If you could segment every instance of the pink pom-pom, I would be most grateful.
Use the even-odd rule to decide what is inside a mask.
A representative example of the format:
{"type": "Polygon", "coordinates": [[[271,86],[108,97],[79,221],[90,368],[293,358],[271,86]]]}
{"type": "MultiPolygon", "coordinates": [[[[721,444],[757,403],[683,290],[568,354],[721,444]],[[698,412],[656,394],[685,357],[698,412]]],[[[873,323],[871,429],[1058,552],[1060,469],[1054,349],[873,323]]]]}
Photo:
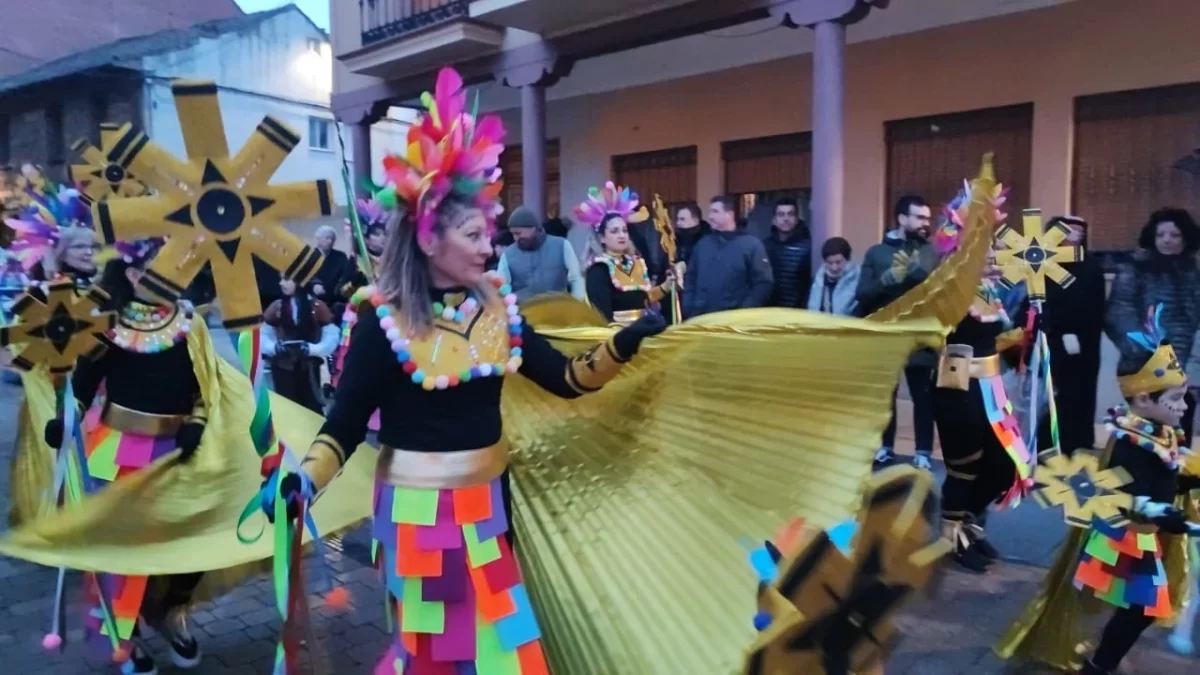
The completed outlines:
{"type": "Polygon", "coordinates": [[[129,660],[129,652],[123,648],[116,648],[111,656],[114,663],[122,664],[129,660]]]}
{"type": "Polygon", "coordinates": [[[387,331],[395,328],[395,322],[392,316],[386,316],[380,320],[380,325],[383,330],[387,331]]]}
{"type": "Polygon", "coordinates": [[[62,645],[63,641],[61,636],[55,633],[50,633],[45,635],[42,641],[42,647],[48,651],[58,650],[62,645]]]}
{"type": "Polygon", "coordinates": [[[517,301],[517,296],[510,293],[504,297],[504,301],[506,305],[511,306],[515,305],[517,301]]]}

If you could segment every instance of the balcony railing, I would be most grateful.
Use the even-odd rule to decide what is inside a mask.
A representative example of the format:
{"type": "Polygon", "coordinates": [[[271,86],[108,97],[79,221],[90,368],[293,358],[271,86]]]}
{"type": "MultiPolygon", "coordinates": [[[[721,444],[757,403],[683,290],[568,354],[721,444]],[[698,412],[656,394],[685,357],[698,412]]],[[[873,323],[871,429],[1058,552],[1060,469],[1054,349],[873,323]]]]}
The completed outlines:
{"type": "Polygon", "coordinates": [[[468,16],[468,0],[359,0],[362,30],[362,44],[366,46],[393,37],[408,34],[432,26],[463,19],[468,16]]]}

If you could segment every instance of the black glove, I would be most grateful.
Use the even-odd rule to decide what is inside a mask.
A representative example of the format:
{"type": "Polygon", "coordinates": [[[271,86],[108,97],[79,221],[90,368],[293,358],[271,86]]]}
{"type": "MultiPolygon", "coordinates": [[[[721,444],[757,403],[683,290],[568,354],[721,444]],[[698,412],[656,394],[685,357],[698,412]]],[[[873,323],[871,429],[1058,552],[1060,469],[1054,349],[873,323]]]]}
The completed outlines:
{"type": "MultiPolygon", "coordinates": [[[[287,516],[289,520],[294,520],[298,517],[300,503],[303,498],[302,492],[303,484],[299,475],[294,473],[285,476],[280,482],[280,498],[284,499],[287,505],[287,516]]],[[[270,495],[263,499],[262,506],[265,514],[271,523],[275,523],[275,508],[274,495],[270,495]]],[[[263,483],[263,489],[267,490],[269,479],[263,483]]]]}
{"type": "Polygon", "coordinates": [[[1177,477],[1177,494],[1186,494],[1194,490],[1200,490],[1200,476],[1192,475],[1184,475],[1182,474],[1177,477]]]}
{"type": "Polygon", "coordinates": [[[44,441],[52,448],[57,449],[61,447],[64,439],[64,422],[60,419],[56,418],[47,422],[44,431],[44,441]]]}
{"type": "Polygon", "coordinates": [[[620,358],[627,359],[636,354],[642,341],[647,338],[661,333],[667,328],[667,323],[663,316],[656,312],[647,311],[635,322],[619,331],[613,338],[613,343],[620,358]]]}
{"type": "Polygon", "coordinates": [[[177,432],[175,438],[177,446],[181,449],[180,461],[186,463],[190,461],[201,443],[202,437],[205,430],[205,425],[199,422],[189,422],[182,425],[177,432]]]}
{"type": "Polygon", "coordinates": [[[1169,534],[1181,535],[1189,533],[1188,521],[1185,514],[1180,510],[1170,506],[1162,515],[1149,519],[1152,523],[1158,526],[1160,530],[1169,534]]]}

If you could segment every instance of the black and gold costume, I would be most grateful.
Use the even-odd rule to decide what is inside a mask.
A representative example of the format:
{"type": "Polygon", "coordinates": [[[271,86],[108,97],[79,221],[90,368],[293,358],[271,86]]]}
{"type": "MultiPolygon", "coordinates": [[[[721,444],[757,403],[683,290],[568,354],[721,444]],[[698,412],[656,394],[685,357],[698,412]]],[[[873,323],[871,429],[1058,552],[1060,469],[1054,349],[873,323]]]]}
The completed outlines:
{"type": "Polygon", "coordinates": [[[606,253],[602,255],[587,269],[585,281],[588,300],[608,321],[624,326],[636,321],[650,305],[657,303],[668,293],[667,284],[652,285],[644,258],[638,255],[614,255],[606,253]]]}

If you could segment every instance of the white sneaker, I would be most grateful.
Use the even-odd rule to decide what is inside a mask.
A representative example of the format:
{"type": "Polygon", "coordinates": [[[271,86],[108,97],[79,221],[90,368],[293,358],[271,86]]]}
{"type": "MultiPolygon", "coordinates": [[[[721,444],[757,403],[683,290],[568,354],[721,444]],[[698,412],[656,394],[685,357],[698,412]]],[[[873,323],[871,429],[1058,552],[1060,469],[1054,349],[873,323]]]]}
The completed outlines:
{"type": "Polygon", "coordinates": [[[928,471],[932,471],[932,463],[928,456],[921,454],[916,454],[913,459],[912,464],[915,468],[928,471]]]}
{"type": "Polygon", "coordinates": [[[892,448],[886,447],[881,447],[877,452],[873,460],[875,464],[887,464],[893,462],[895,458],[895,456],[892,448]]]}

